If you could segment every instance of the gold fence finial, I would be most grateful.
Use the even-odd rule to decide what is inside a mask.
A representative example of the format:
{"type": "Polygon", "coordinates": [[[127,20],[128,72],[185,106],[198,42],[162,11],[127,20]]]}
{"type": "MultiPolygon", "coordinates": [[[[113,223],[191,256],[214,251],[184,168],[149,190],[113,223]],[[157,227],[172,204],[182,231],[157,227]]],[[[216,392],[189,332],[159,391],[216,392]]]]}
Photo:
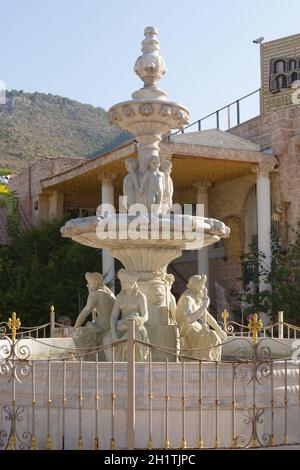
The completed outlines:
{"type": "Polygon", "coordinates": [[[12,315],[12,317],[8,319],[7,325],[8,327],[11,331],[12,337],[12,341],[16,341],[16,334],[17,330],[21,327],[21,322],[19,318],[18,319],[15,312],[13,312],[12,315]]]}
{"type": "Polygon", "coordinates": [[[48,434],[46,437],[46,441],[45,446],[46,450],[52,450],[52,443],[51,436],[48,434]]]}
{"type": "Polygon", "coordinates": [[[227,326],[227,321],[229,317],[230,314],[229,313],[225,308],[221,314],[222,319],[223,319],[224,325],[225,331],[227,326]]]}
{"type": "Polygon", "coordinates": [[[253,344],[256,344],[257,342],[257,338],[259,331],[263,328],[263,324],[261,319],[259,319],[259,317],[257,313],[256,312],[253,316],[253,317],[250,321],[249,319],[248,328],[249,330],[252,334],[252,338],[253,344]]]}

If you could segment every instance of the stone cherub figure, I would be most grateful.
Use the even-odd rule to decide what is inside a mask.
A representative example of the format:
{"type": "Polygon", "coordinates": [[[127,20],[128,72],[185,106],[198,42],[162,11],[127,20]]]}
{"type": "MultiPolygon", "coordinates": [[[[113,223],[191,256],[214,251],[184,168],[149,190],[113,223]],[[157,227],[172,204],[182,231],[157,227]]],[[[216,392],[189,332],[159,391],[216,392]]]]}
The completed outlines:
{"type": "MultiPolygon", "coordinates": [[[[85,276],[89,293],[85,307],[78,316],[73,331],[71,335],[77,348],[90,348],[100,346],[104,336],[110,330],[110,316],[114,305],[115,297],[113,293],[104,283],[102,274],[98,273],[93,273],[87,272],[85,276]],[[96,312],[96,318],[91,322],[87,322],[85,326],[82,326],[89,314],[96,312]]],[[[86,360],[93,359],[95,355],[88,354],[85,358],[86,360]]],[[[104,355],[99,353],[99,360],[104,360],[104,355]]]]}
{"type": "Polygon", "coordinates": [[[210,302],[205,285],[207,278],[205,275],[194,275],[189,280],[187,288],[180,298],[177,304],[176,315],[177,320],[180,330],[180,348],[183,355],[202,360],[212,360],[216,361],[221,359],[221,348],[220,344],[224,342],[227,336],[218,324],[216,320],[211,316],[207,310],[210,302]]]}
{"type": "Polygon", "coordinates": [[[125,165],[128,172],[123,181],[123,194],[127,199],[127,208],[129,209],[131,205],[132,205],[138,202],[140,193],[140,188],[138,180],[137,171],[137,160],[133,158],[129,158],[125,161],[125,165]]]}
{"type": "MultiPolygon", "coordinates": [[[[144,342],[149,342],[147,332],[144,325],[148,319],[147,297],[141,292],[137,284],[137,274],[127,269],[122,269],[117,273],[121,283],[121,291],[117,296],[115,300],[110,319],[110,324],[111,330],[104,338],[103,344],[107,345],[119,339],[126,339],[128,330],[127,323],[128,319],[135,319],[135,338],[144,342]]],[[[117,361],[127,361],[127,343],[115,346],[115,354],[114,359],[117,361]]],[[[136,344],[135,349],[136,361],[142,362],[146,360],[148,355],[148,348],[140,344],[136,344]]],[[[107,348],[105,352],[107,360],[112,360],[111,348],[107,348]]]]}
{"type": "Polygon", "coordinates": [[[164,173],[163,186],[163,192],[162,209],[162,213],[167,213],[171,208],[173,204],[173,182],[171,176],[172,166],[172,162],[169,160],[165,160],[160,164],[160,168],[163,173],[164,173]]]}
{"type": "Polygon", "coordinates": [[[164,185],[164,173],[159,170],[160,164],[160,159],[156,156],[152,156],[149,160],[149,168],[144,174],[141,181],[140,188],[141,193],[147,206],[148,212],[153,212],[160,213],[163,199],[164,185]],[[151,208],[152,204],[157,207],[152,207],[152,211],[151,208]]]}

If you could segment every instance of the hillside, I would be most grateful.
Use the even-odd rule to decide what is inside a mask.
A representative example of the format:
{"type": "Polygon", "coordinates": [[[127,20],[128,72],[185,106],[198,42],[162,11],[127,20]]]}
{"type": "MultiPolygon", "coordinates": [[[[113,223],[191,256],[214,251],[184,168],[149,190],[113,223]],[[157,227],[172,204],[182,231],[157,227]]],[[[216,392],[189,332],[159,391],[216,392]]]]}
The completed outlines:
{"type": "Polygon", "coordinates": [[[98,108],[59,96],[49,94],[37,93],[32,94],[14,90],[6,93],[6,105],[0,105],[0,166],[6,166],[18,171],[27,167],[29,163],[43,156],[48,156],[52,157],[59,156],[91,157],[121,144],[130,138],[130,134],[121,131],[108,123],[106,110],[98,108]]]}

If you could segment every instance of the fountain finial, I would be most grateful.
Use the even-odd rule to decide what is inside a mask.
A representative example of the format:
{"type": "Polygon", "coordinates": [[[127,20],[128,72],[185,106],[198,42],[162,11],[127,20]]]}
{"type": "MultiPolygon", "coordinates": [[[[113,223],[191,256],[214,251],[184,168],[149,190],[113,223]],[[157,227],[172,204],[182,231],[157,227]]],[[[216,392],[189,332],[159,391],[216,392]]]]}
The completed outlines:
{"type": "Polygon", "coordinates": [[[132,96],[135,99],[166,99],[168,94],[158,89],[157,83],[166,72],[167,71],[165,62],[163,58],[160,54],[160,41],[157,39],[158,29],[149,25],[144,31],[145,38],[142,42],[142,50],[143,54],[136,61],[134,68],[135,73],[139,76],[144,83],[144,88],[133,93],[132,96]]]}

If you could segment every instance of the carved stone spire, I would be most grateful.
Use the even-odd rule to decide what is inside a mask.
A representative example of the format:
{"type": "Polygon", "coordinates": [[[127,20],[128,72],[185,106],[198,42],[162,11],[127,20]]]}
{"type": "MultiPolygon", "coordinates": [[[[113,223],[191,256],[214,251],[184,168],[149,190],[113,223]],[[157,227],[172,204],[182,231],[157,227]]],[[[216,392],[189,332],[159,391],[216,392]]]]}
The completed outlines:
{"type": "Polygon", "coordinates": [[[157,85],[160,79],[166,72],[166,67],[164,59],[160,56],[159,42],[157,38],[158,30],[153,27],[146,27],[144,31],[145,38],[142,42],[142,50],[143,54],[138,58],[135,64],[134,70],[144,83],[144,87],[132,94],[132,100],[119,103],[111,107],[109,111],[109,116],[110,122],[117,125],[122,129],[126,130],[135,135],[137,143],[138,157],[137,170],[138,182],[141,183],[144,174],[149,171],[150,159],[153,157],[159,157],[159,144],[163,135],[173,129],[182,129],[188,122],[189,114],[188,109],[176,102],[169,101],[167,93],[159,89],[157,85]]]}
{"type": "Polygon", "coordinates": [[[144,32],[145,38],[142,42],[142,50],[143,54],[136,61],[134,68],[135,73],[139,76],[144,83],[144,88],[133,93],[132,96],[135,99],[143,99],[147,98],[158,99],[166,99],[168,94],[158,89],[157,83],[166,72],[167,70],[165,62],[163,58],[160,54],[160,43],[157,37],[158,32],[157,28],[149,26],[145,28],[144,32]]]}

